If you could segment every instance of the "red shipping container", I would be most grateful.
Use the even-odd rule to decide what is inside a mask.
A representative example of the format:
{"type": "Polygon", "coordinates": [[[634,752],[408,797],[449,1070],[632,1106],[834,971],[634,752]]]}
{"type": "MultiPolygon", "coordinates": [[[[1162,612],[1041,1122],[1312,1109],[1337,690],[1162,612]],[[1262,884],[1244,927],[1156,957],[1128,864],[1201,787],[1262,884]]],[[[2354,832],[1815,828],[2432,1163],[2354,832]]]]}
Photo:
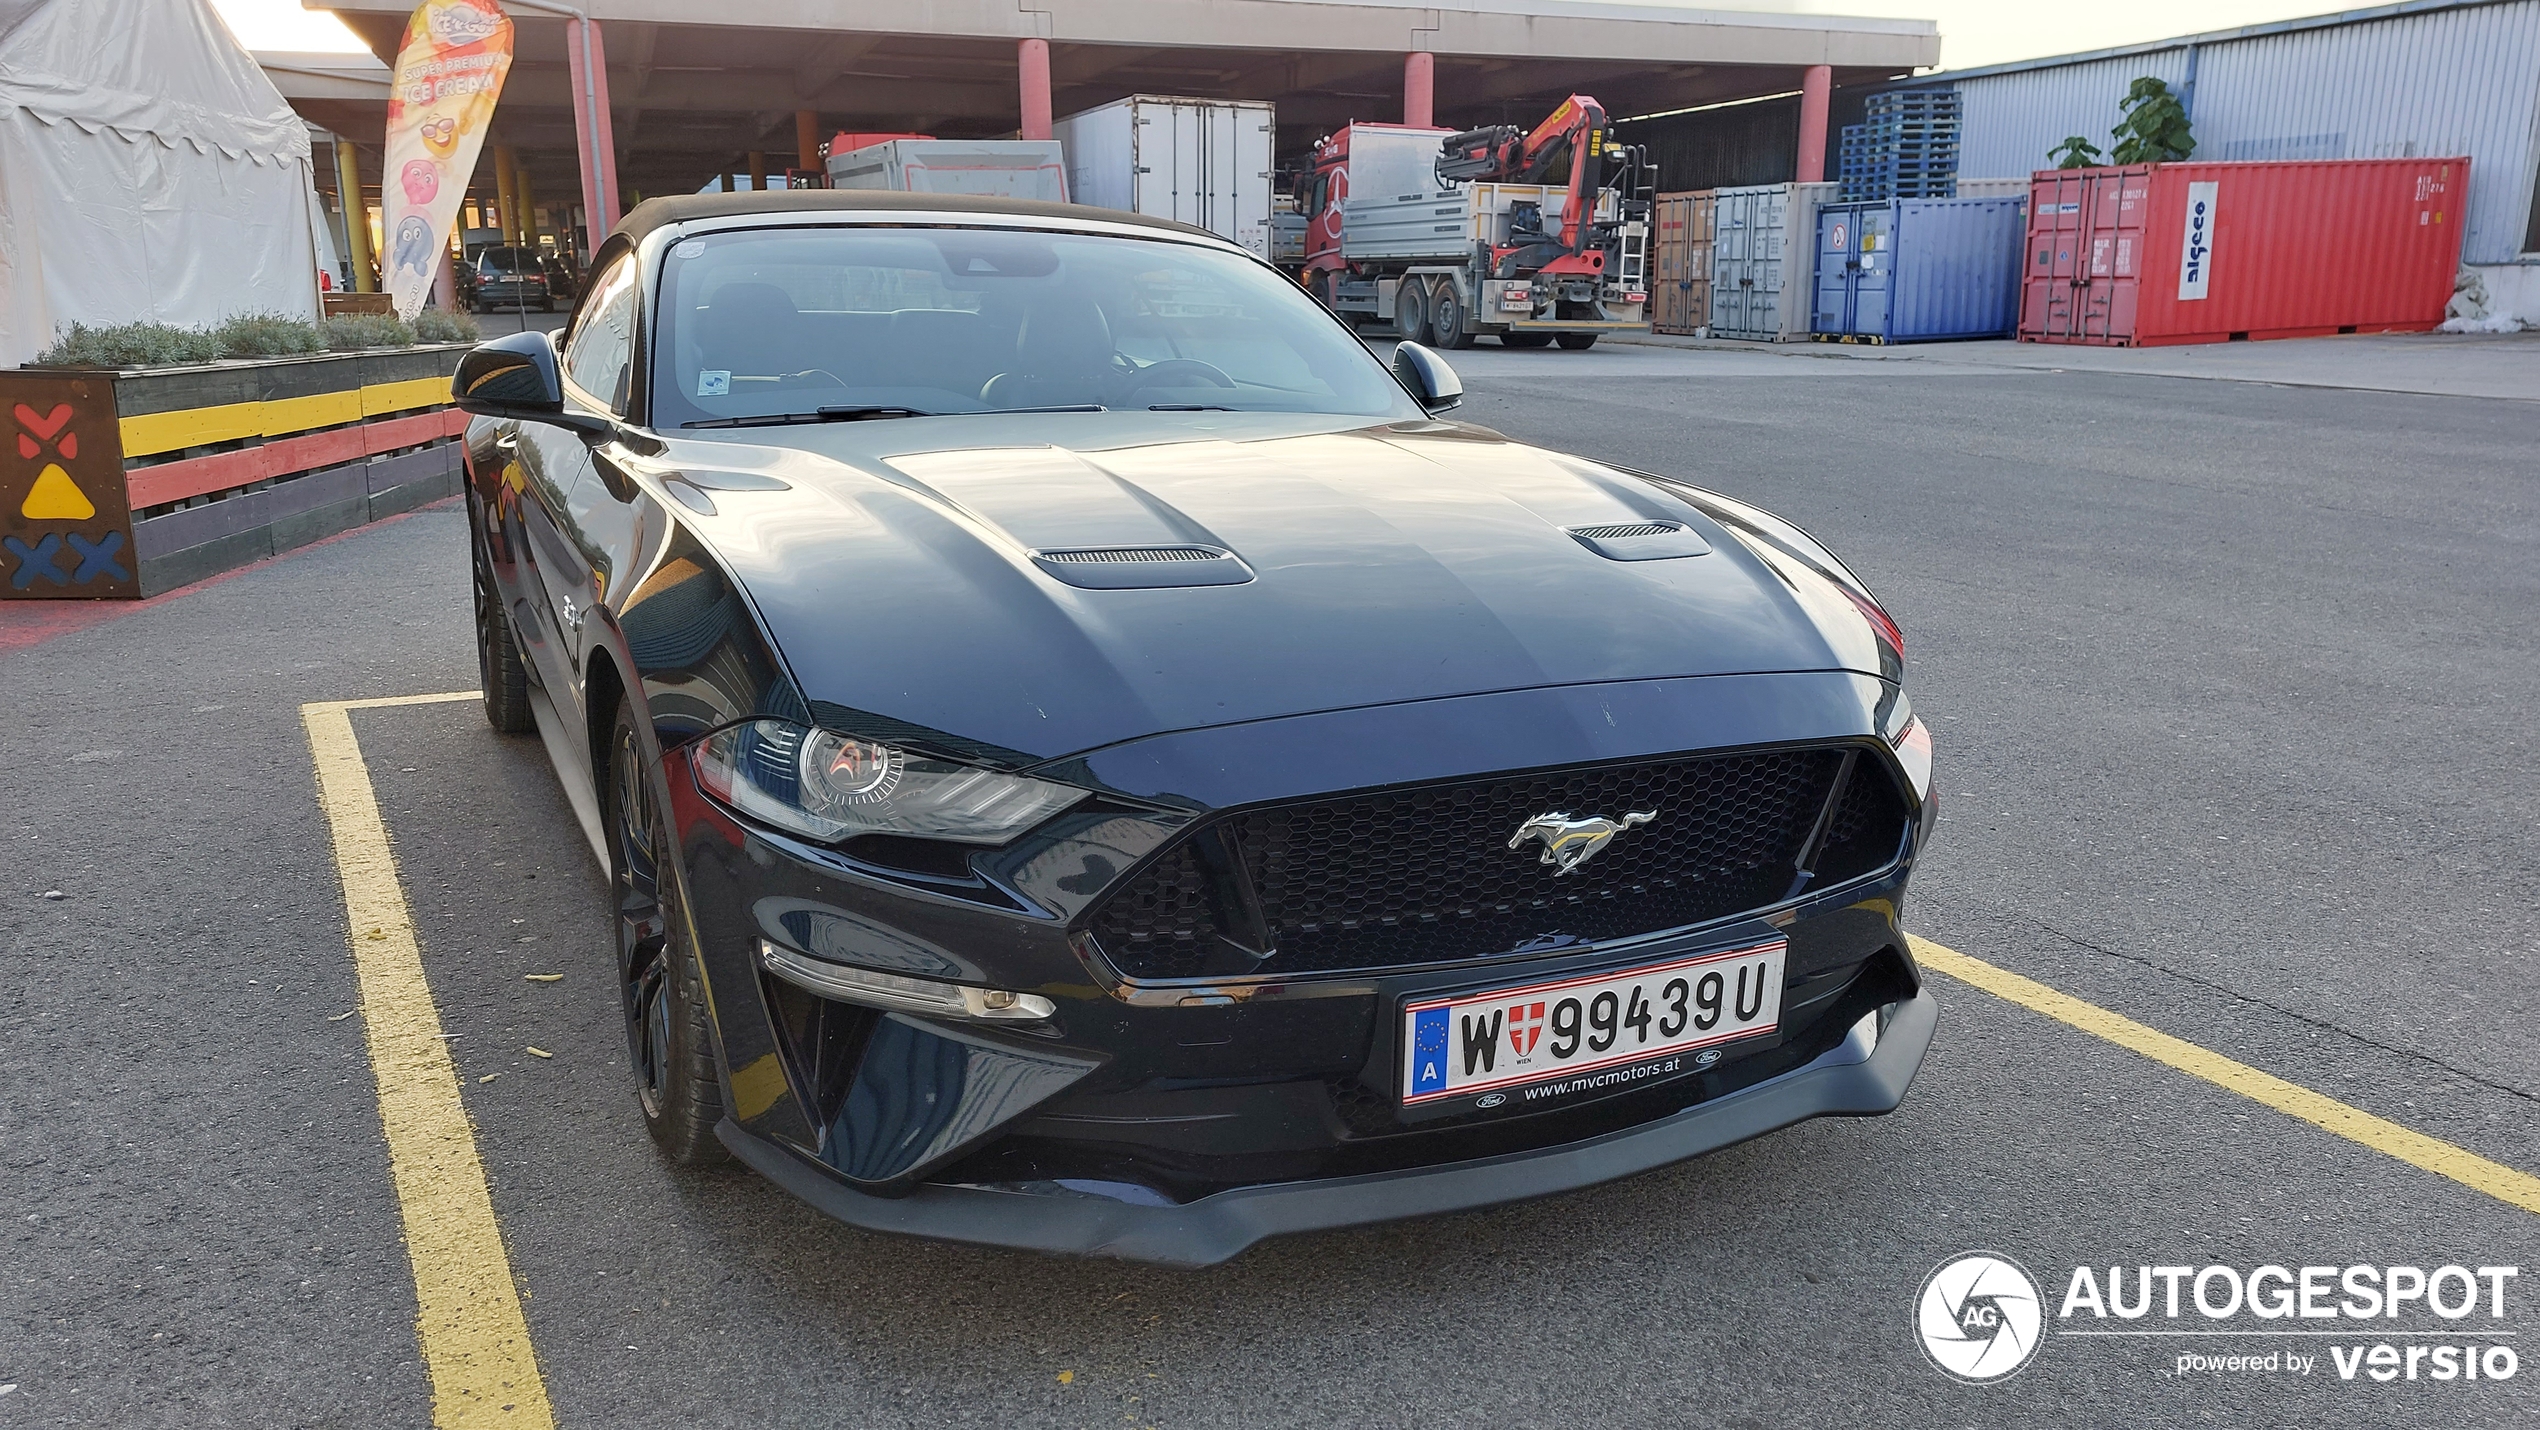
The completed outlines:
{"type": "Polygon", "coordinates": [[[2033,174],[2019,336],[2023,341],[2144,346],[2368,332],[2429,331],[2441,322],[2454,286],[2469,160],[2457,158],[2168,164],[2039,171],[2033,174]]]}

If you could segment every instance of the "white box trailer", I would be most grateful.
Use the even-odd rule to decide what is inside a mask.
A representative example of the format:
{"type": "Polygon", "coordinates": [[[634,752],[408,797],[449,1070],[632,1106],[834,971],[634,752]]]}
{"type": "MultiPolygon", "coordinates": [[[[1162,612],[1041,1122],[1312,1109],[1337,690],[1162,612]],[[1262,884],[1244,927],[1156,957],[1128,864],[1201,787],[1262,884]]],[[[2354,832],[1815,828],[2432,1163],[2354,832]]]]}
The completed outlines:
{"type": "Polygon", "coordinates": [[[1069,191],[1062,147],[1057,140],[893,139],[828,157],[827,168],[831,188],[974,195],[1067,202],[1069,191]]]}
{"type": "Polygon", "coordinates": [[[1053,128],[1065,150],[1067,178],[1075,202],[1189,223],[1226,238],[1267,259],[1271,252],[1272,177],[1275,110],[1270,103],[1138,95],[1059,119],[1053,128]]]}

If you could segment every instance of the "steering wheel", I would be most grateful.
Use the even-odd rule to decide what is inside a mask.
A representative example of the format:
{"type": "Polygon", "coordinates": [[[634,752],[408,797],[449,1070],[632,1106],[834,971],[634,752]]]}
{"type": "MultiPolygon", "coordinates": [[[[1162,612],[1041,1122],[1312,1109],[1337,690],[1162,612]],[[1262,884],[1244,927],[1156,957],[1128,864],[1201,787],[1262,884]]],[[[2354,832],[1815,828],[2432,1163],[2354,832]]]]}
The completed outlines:
{"type": "Polygon", "coordinates": [[[1235,388],[1237,384],[1219,369],[1203,361],[1183,359],[1161,361],[1139,370],[1134,374],[1132,391],[1141,391],[1152,387],[1201,385],[1227,389],[1235,388]]]}

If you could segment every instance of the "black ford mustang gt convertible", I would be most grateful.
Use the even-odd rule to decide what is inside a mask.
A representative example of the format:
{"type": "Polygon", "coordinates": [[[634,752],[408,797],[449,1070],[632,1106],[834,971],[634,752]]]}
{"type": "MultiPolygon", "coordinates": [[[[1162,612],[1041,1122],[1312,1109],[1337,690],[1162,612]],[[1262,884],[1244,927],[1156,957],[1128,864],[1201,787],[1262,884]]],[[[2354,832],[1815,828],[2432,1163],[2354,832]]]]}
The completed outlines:
{"type": "Polygon", "coordinates": [[[1908,873],[1932,825],[1931,744],[1902,690],[1901,634],[1861,581],[1793,525],[1692,484],[1543,451],[1448,419],[1461,387],[1435,354],[1406,343],[1388,367],[1277,271],[1204,231],[1095,209],[914,195],[803,192],[648,201],[602,247],[568,330],[489,341],[460,367],[484,707],[498,730],[539,734],[612,882],[618,970],[642,1116],[670,1158],[737,1157],[830,1214],[863,1227],[1019,1247],[1204,1265],[1271,1235],[1486,1205],[1620,1178],[1817,1116],[1896,1107],[1930,1039],[1935,1014],[1898,924],[1908,873]]]}

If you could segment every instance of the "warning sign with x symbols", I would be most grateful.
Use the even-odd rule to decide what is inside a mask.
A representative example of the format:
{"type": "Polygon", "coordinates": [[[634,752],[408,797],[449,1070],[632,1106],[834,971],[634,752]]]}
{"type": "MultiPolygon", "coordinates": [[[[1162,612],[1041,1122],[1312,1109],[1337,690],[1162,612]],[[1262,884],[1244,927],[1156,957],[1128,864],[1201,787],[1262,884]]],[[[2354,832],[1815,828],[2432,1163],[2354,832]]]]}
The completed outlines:
{"type": "Polygon", "coordinates": [[[0,498],[0,598],[129,598],[141,594],[110,381],[102,379],[20,373],[0,387],[0,498]]]}

